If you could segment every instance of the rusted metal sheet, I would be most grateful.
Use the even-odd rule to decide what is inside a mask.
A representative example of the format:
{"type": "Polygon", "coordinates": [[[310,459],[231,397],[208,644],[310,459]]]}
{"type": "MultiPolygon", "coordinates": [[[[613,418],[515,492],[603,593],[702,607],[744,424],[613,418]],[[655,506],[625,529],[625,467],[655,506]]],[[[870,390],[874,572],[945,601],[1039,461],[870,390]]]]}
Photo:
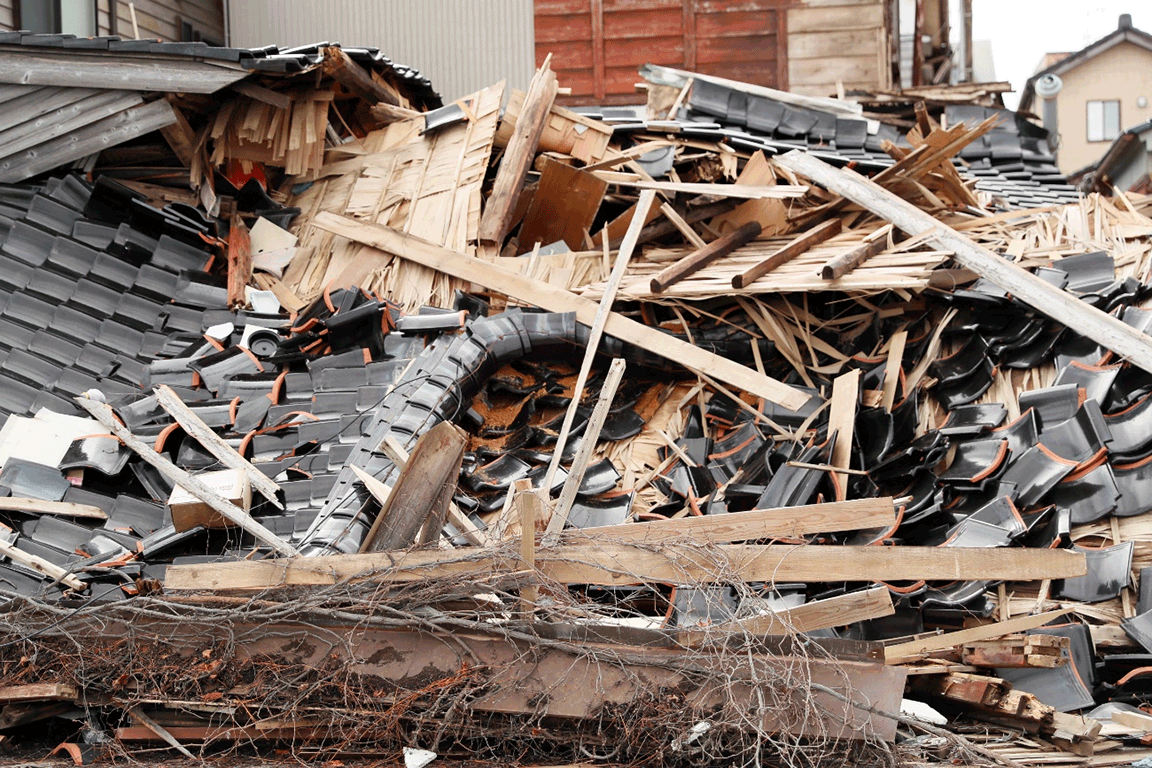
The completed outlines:
{"type": "Polygon", "coordinates": [[[642,101],[634,89],[637,69],[647,63],[667,65],[776,88],[787,89],[786,12],[791,0],[535,0],[535,39],[537,64],[550,54],[561,85],[572,88],[568,103],[617,103],[642,101]]]}

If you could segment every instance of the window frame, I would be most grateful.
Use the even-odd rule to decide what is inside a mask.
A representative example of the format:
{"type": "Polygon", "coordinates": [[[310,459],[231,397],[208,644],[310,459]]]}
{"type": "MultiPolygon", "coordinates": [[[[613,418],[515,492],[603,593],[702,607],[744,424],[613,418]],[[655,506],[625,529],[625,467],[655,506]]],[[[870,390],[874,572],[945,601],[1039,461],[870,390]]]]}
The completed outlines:
{"type": "Polygon", "coordinates": [[[1123,133],[1121,114],[1121,99],[1091,99],[1086,102],[1085,111],[1085,135],[1087,143],[1111,143],[1123,133]],[[1101,138],[1092,138],[1090,111],[1092,104],[1101,104],[1101,138]],[[1108,137],[1106,111],[1106,105],[1116,103],[1116,134],[1108,137]]]}
{"type": "MultiPolygon", "coordinates": [[[[100,36],[99,0],[87,0],[92,10],[94,36],[100,36]]],[[[17,29],[24,29],[22,15],[21,0],[14,0],[12,6],[14,26],[17,29]]],[[[61,25],[62,17],[61,0],[47,0],[52,6],[57,28],[61,25]]],[[[57,29],[47,34],[64,34],[57,29]]],[[[115,14],[111,13],[109,18],[114,18],[115,14]]],[[[108,34],[114,34],[113,30],[108,34]]]]}

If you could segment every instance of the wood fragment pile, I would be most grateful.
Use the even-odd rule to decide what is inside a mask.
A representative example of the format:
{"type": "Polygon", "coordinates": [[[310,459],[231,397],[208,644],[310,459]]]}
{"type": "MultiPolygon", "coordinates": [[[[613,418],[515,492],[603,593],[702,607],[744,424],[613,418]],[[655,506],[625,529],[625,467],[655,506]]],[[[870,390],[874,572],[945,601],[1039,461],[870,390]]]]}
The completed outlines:
{"type": "MultiPolygon", "coordinates": [[[[1091,196],[1067,205],[1005,210],[977,187],[960,154],[995,128],[995,119],[946,126],[921,105],[870,180],[817,150],[751,148],[725,134],[694,134],[673,120],[690,101],[690,78],[658,118],[625,130],[554,103],[560,84],[546,61],[524,94],[498,84],[430,113],[332,48],[307,84],[239,84],[209,106],[174,97],[188,135],[169,141],[181,167],[165,172],[130,169],[128,147],[93,164],[154,203],[205,201],[231,225],[216,268],[236,323],[252,322],[251,287],[271,291],[283,309],[270,352],[256,356],[250,337],[210,336],[207,351],[174,333],[142,390],[106,403],[82,396],[78,407],[118,440],[135,472],[191,493],[222,539],[154,558],[146,547],[72,571],[5,540],[1,551],[56,589],[7,604],[11,640],[0,653],[0,729],[100,713],[118,749],[160,743],[190,756],[241,743],[290,745],[296,757],[378,754],[414,744],[459,757],[683,765],[768,758],[789,765],[881,760],[1117,766],[1144,755],[1152,633],[1142,634],[1152,595],[1138,577],[1152,565],[1152,474],[1142,471],[1152,450],[1152,356],[1145,303],[1152,274],[1152,198],[1091,196]],[[297,209],[280,272],[251,253],[260,237],[240,191],[255,178],[273,216],[297,209]],[[235,505],[196,471],[219,462],[262,498],[235,505]],[[93,586],[131,573],[133,599],[100,604],[93,586]],[[233,350],[255,372],[213,377],[213,367],[233,350]],[[268,385],[250,400],[227,387],[268,385]],[[918,721],[912,700],[946,723],[918,721]],[[292,483],[323,491],[294,500],[292,483]],[[223,169],[236,195],[214,187],[223,169]]],[[[7,505],[39,520],[86,509],[34,498],[7,505]]],[[[958,95],[913,93],[939,106],[958,95]]]]}

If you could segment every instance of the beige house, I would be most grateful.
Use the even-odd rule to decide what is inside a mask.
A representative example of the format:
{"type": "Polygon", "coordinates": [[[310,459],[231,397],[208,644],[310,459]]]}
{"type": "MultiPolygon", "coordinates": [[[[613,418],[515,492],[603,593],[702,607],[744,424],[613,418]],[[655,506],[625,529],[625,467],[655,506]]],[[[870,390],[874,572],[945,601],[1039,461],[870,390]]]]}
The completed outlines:
{"type": "Polygon", "coordinates": [[[1130,14],[1123,14],[1115,31],[1077,52],[1065,55],[1049,54],[1042,63],[1043,67],[1029,80],[1023,92],[1019,109],[1045,115],[1045,127],[1052,131],[1051,119],[1056,118],[1055,132],[1059,138],[1057,161],[1062,172],[1070,174],[1096,163],[1126,129],[1147,122],[1152,116],[1152,35],[1132,27],[1130,14]],[[1055,111],[1042,95],[1047,88],[1060,90],[1053,96],[1055,111]]]}

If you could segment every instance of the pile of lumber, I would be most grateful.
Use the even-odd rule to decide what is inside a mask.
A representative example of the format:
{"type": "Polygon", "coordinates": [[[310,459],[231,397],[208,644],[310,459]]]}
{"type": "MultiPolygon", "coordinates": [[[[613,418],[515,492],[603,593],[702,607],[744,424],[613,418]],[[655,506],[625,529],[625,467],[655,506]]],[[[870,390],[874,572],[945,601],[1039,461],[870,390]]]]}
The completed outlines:
{"type": "MultiPolygon", "coordinates": [[[[782,114],[840,127],[842,137],[814,145],[698,119],[718,102],[703,78],[649,87],[650,103],[622,120],[556,105],[559,81],[546,61],[523,94],[498,84],[435,110],[328,46],[309,77],[243,82],[209,98],[173,97],[185,138],[111,149],[90,161],[91,177],[9,191],[13,212],[3,251],[17,260],[50,199],[80,231],[117,233],[76,256],[123,270],[133,257],[163,273],[158,254],[180,253],[168,296],[142,276],[122,287],[114,305],[160,307],[132,354],[54,394],[80,356],[7,350],[0,373],[54,374],[50,401],[29,400],[1,432],[4,532],[8,639],[0,652],[0,730],[70,734],[61,746],[79,762],[156,746],[196,757],[248,744],[313,760],[424,749],[446,756],[544,763],[684,764],[718,760],[967,762],[1007,765],[1120,765],[1145,756],[1152,659],[1150,484],[1152,356],[1146,300],[1152,271],[1152,199],[1128,194],[1022,208],[985,189],[965,154],[997,130],[999,116],[952,124],[940,118],[957,93],[912,93],[930,102],[892,119],[879,157],[853,161],[847,137],[862,122],[859,106],[727,85],[725,115],[778,105],[782,114]]],[[[47,274],[14,287],[5,318],[43,302],[47,274]]],[[[981,104],[1000,91],[994,84],[968,95],[981,104]]]]}

